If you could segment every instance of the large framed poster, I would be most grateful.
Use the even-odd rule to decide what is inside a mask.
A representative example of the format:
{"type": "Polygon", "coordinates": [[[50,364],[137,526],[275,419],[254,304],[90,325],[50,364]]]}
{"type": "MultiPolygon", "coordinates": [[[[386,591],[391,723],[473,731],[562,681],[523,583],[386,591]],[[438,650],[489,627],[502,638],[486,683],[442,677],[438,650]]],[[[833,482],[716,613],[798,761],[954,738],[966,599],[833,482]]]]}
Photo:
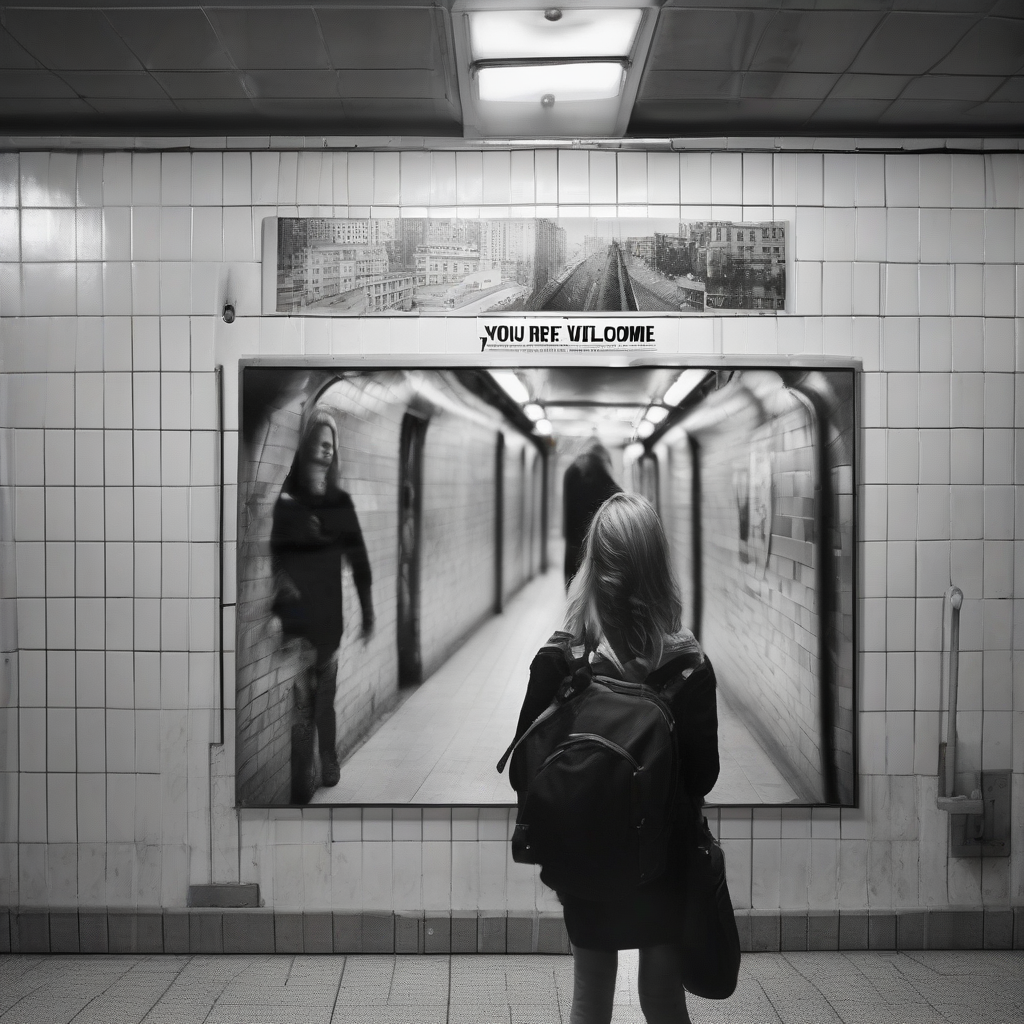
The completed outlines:
{"type": "Polygon", "coordinates": [[[855,370],[849,364],[809,366],[691,365],[659,355],[615,366],[525,354],[515,366],[454,357],[399,361],[246,359],[241,362],[237,572],[237,795],[239,804],[508,805],[515,794],[493,766],[515,732],[535,653],[566,615],[566,586],[582,562],[582,540],[598,497],[621,489],[645,496],[661,521],[682,607],[681,629],[693,633],[715,666],[721,772],[708,800],[719,805],[853,805],[856,796],[855,635],[855,370]]]}
{"type": "Polygon", "coordinates": [[[371,218],[277,217],[264,220],[263,257],[263,313],[333,316],[420,315],[467,316],[536,312],[701,313],[708,311],[782,311],[786,310],[788,223],[708,220],[549,218],[371,218]]]}

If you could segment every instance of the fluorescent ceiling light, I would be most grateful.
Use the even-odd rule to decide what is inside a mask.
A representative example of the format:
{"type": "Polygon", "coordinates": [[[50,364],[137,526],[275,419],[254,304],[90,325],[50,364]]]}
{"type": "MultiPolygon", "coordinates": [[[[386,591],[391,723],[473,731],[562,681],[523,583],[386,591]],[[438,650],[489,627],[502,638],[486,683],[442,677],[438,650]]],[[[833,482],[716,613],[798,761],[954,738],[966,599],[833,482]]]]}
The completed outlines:
{"type": "Polygon", "coordinates": [[[495,381],[513,401],[521,405],[530,401],[530,392],[513,370],[496,369],[489,371],[495,381]]]}
{"type": "Polygon", "coordinates": [[[679,404],[707,377],[708,371],[704,369],[688,369],[681,374],[665,393],[662,400],[665,405],[674,406],[679,404]]]}
{"type": "Polygon", "coordinates": [[[642,13],[639,9],[563,10],[558,18],[550,21],[543,10],[476,11],[469,13],[471,49],[473,60],[490,60],[555,57],[563,58],[603,56],[627,56],[631,51],[642,13]]]}
{"type": "Polygon", "coordinates": [[[540,419],[535,423],[534,428],[536,433],[542,436],[550,436],[552,432],[552,425],[548,419],[540,419]]]}
{"type": "Polygon", "coordinates": [[[625,136],[663,0],[565,0],[565,7],[542,8],[535,0],[450,0],[465,138],[542,141],[540,145],[566,138],[596,140],[625,136]]]}
{"type": "Polygon", "coordinates": [[[638,425],[637,432],[638,436],[642,438],[647,438],[654,432],[655,426],[651,421],[645,419],[638,425]]]}
{"type": "Polygon", "coordinates": [[[536,403],[530,403],[524,406],[524,413],[530,420],[535,422],[545,417],[544,411],[543,407],[536,403]]]}
{"type": "Polygon", "coordinates": [[[555,104],[570,101],[611,99],[619,95],[623,78],[623,66],[617,62],[491,66],[479,68],[476,73],[480,101],[485,102],[516,102],[541,103],[545,97],[552,97],[555,104]]]}
{"type": "Polygon", "coordinates": [[[651,406],[646,413],[646,418],[653,423],[657,424],[663,421],[668,415],[668,410],[661,406],[651,406]]]}

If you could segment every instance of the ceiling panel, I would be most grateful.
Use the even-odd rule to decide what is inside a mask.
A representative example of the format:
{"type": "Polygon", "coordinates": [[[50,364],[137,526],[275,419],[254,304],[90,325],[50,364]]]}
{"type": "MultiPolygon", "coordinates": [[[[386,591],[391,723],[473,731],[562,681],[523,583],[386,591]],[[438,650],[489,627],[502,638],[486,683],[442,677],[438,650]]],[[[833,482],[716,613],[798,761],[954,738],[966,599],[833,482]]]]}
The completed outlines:
{"type": "Polygon", "coordinates": [[[317,14],[333,66],[337,68],[366,69],[433,68],[437,59],[436,44],[437,26],[430,10],[386,10],[382,4],[379,10],[345,10],[318,8],[317,14]]]}
{"type": "Polygon", "coordinates": [[[881,21],[883,15],[877,11],[780,11],[772,18],[754,53],[751,67],[756,70],[835,73],[846,69],[881,21]]]}
{"type": "Polygon", "coordinates": [[[437,85],[434,73],[428,69],[422,69],[385,71],[377,70],[346,70],[338,72],[341,94],[348,97],[388,99],[402,97],[421,97],[434,95],[437,85]]]}
{"type": "Polygon", "coordinates": [[[990,99],[994,101],[1020,103],[1024,103],[1024,76],[1016,76],[1005,81],[1003,85],[996,92],[990,99]]]}
{"type": "Polygon", "coordinates": [[[243,77],[250,90],[251,95],[255,98],[277,98],[286,99],[306,97],[324,97],[341,98],[337,73],[332,70],[295,70],[279,71],[250,71],[243,77]]]}
{"type": "Polygon", "coordinates": [[[244,98],[248,96],[243,84],[243,74],[239,72],[158,72],[153,74],[154,80],[158,82],[167,95],[175,99],[199,99],[244,98]]]}
{"type": "MultiPolygon", "coordinates": [[[[1003,18],[988,18],[973,27],[934,69],[937,74],[968,74],[1008,75],[1020,70],[1024,62],[1024,20],[1014,20],[1003,18]]],[[[1024,0],[1021,0],[1020,9],[1024,13],[1024,0]]]]}
{"type": "MultiPolygon", "coordinates": [[[[64,133],[281,134],[461,135],[460,108],[450,40],[450,0],[216,0],[127,0],[106,6],[78,0],[7,4],[0,4],[0,129],[64,133]]],[[[668,0],[661,10],[628,135],[843,133],[860,136],[1017,133],[1024,121],[1024,1],[1016,0],[668,0]]]]}
{"type": "Polygon", "coordinates": [[[871,73],[901,72],[906,74],[921,75],[932,69],[938,61],[945,57],[977,22],[975,16],[895,12],[886,16],[850,66],[850,70],[871,73]]]}
{"type": "Polygon", "coordinates": [[[144,66],[151,71],[209,70],[230,69],[233,65],[230,57],[205,13],[197,8],[176,9],[146,8],[137,10],[109,9],[104,11],[106,18],[144,66]]]}
{"type": "Polygon", "coordinates": [[[35,130],[40,124],[79,124],[88,125],[96,119],[96,111],[85,101],[77,97],[49,97],[37,95],[29,97],[19,97],[16,102],[6,98],[2,106],[8,111],[16,111],[19,120],[11,119],[7,122],[22,132],[35,130]]]}
{"type": "Polygon", "coordinates": [[[662,101],[644,104],[642,110],[635,109],[629,132],[638,135],[678,135],[677,126],[684,123],[700,134],[718,134],[727,127],[742,134],[762,134],[768,124],[804,125],[820,104],[820,100],[783,99],[763,100],[752,98],[741,98],[734,100],[692,100],[662,101]]]}
{"type": "Polygon", "coordinates": [[[128,72],[118,73],[96,72],[70,72],[63,75],[64,82],[78,95],[86,99],[101,97],[111,99],[126,97],[136,100],[156,99],[162,101],[168,98],[166,93],[152,76],[145,72],[128,72]]]}
{"type": "Polygon", "coordinates": [[[0,98],[32,98],[75,97],[76,93],[64,80],[55,74],[44,70],[5,70],[0,70],[0,98]]]}
{"type": "Polygon", "coordinates": [[[829,98],[822,102],[809,117],[807,124],[820,131],[847,133],[854,127],[866,125],[877,125],[881,117],[892,103],[889,99],[845,99],[829,98]]]}
{"type": "Polygon", "coordinates": [[[743,75],[742,96],[768,98],[818,99],[829,93],[838,80],[839,74],[762,72],[749,72],[743,75]]]}
{"type": "Polygon", "coordinates": [[[5,70],[23,68],[39,68],[39,62],[29,54],[27,50],[8,33],[4,28],[0,25],[0,67],[5,70]]]}
{"type": "Polygon", "coordinates": [[[995,102],[989,101],[973,107],[965,115],[977,123],[996,126],[1002,125],[1009,131],[1018,136],[1021,134],[1021,126],[1023,122],[1021,111],[1021,102],[995,102]]]}
{"type": "Polygon", "coordinates": [[[718,9],[681,9],[662,9],[647,65],[648,71],[679,70],[746,70],[762,35],[772,19],[773,12],[761,10],[718,9]]]}
{"type": "Polygon", "coordinates": [[[651,70],[644,76],[643,97],[644,102],[664,101],[668,102],[677,101],[682,96],[692,100],[736,97],[741,94],[743,77],[741,73],[727,72],[712,72],[651,70]]]}
{"type": "Polygon", "coordinates": [[[820,132],[830,127],[843,134],[929,134],[941,125],[945,131],[972,134],[1008,129],[1012,107],[1024,125],[1024,105],[1004,78],[1024,67],[1024,3],[1017,1],[1015,18],[992,17],[994,9],[1005,15],[1009,7],[1000,0],[834,0],[825,5],[749,1],[716,8],[707,24],[727,25],[731,13],[742,36],[731,43],[718,39],[702,56],[685,58],[702,62],[717,89],[681,71],[686,63],[666,51],[677,40],[688,55],[699,42],[696,30],[687,44],[686,24],[700,25],[707,12],[691,0],[674,0],[662,13],[672,27],[671,35],[656,37],[658,59],[648,61],[628,134],[687,134],[690,128],[725,133],[750,132],[820,132]],[[739,59],[748,49],[751,25],[764,27],[746,65],[739,59]],[[1005,94],[1004,104],[983,102],[1005,94]],[[920,113],[921,123],[915,130],[914,113],[920,113]],[[724,68],[744,75],[721,75],[724,68]]]}
{"type": "Polygon", "coordinates": [[[942,100],[923,100],[899,99],[890,105],[880,117],[880,122],[895,125],[920,124],[946,125],[951,117],[966,117],[978,106],[973,102],[942,100]]]}
{"type": "Polygon", "coordinates": [[[144,98],[118,96],[116,97],[89,97],[84,101],[100,115],[123,116],[140,116],[151,117],[158,123],[175,123],[180,113],[177,107],[170,99],[144,98]]]}
{"type": "Polygon", "coordinates": [[[828,99],[855,100],[865,99],[872,100],[892,100],[901,94],[913,77],[905,75],[881,75],[848,73],[840,77],[828,95],[828,99]]]}
{"type": "Polygon", "coordinates": [[[311,8],[293,7],[285,9],[236,9],[216,8],[208,9],[208,15],[237,67],[245,69],[290,69],[329,68],[330,64],[317,19],[311,8]]]}
{"type": "Polygon", "coordinates": [[[912,80],[901,94],[901,99],[922,99],[978,102],[989,99],[1005,81],[1003,77],[968,76],[949,76],[929,75],[912,80]]]}
{"type": "Polygon", "coordinates": [[[7,30],[21,45],[41,63],[54,70],[142,70],[140,62],[98,9],[62,9],[58,10],[9,8],[5,10],[4,24],[7,30]]]}
{"type": "Polygon", "coordinates": [[[257,127],[259,116],[251,100],[227,98],[175,98],[175,106],[182,116],[187,119],[187,124],[196,125],[201,132],[208,129],[214,131],[220,126],[229,124],[234,125],[236,133],[246,127],[257,127]]]}

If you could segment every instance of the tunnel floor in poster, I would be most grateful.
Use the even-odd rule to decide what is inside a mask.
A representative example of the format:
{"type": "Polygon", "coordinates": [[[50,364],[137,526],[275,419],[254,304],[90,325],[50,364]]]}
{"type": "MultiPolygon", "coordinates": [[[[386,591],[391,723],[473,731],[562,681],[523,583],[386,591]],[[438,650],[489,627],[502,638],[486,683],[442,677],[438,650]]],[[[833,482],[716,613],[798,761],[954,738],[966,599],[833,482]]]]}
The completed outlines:
{"type": "MultiPolygon", "coordinates": [[[[514,735],[534,653],[562,621],[564,603],[563,578],[559,567],[529,582],[508,604],[503,613],[490,619],[400,706],[342,766],[338,785],[316,791],[313,804],[513,804],[516,797],[505,776],[496,772],[495,763],[514,735]]],[[[720,779],[706,801],[712,804],[789,803],[797,796],[753,736],[719,696],[719,742],[721,766],[720,779]]]]}

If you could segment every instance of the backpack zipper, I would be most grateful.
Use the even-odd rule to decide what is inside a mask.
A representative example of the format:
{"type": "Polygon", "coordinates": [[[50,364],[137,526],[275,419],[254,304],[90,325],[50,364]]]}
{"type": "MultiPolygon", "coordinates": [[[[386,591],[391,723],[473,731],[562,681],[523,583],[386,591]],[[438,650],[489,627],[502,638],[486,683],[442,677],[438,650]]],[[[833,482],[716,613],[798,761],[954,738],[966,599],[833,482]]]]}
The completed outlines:
{"type": "Polygon", "coordinates": [[[655,705],[662,715],[670,731],[674,734],[675,728],[674,717],[667,705],[652,688],[642,683],[634,683],[624,680],[620,680],[605,676],[594,676],[594,679],[613,691],[617,691],[638,696],[649,701],[655,705]]]}
{"type": "Polygon", "coordinates": [[[538,774],[552,762],[565,753],[567,746],[584,741],[595,742],[615,752],[629,762],[635,772],[640,770],[639,764],[625,749],[604,737],[593,733],[570,733],[564,743],[544,760],[535,773],[538,774]]]}
{"type": "Polygon", "coordinates": [[[643,683],[636,683],[605,676],[594,676],[594,680],[614,691],[636,695],[653,703],[658,709],[666,723],[673,740],[671,747],[673,768],[671,781],[670,806],[675,806],[679,781],[677,777],[679,760],[679,754],[675,740],[675,719],[670,709],[653,688],[643,683]]]}

